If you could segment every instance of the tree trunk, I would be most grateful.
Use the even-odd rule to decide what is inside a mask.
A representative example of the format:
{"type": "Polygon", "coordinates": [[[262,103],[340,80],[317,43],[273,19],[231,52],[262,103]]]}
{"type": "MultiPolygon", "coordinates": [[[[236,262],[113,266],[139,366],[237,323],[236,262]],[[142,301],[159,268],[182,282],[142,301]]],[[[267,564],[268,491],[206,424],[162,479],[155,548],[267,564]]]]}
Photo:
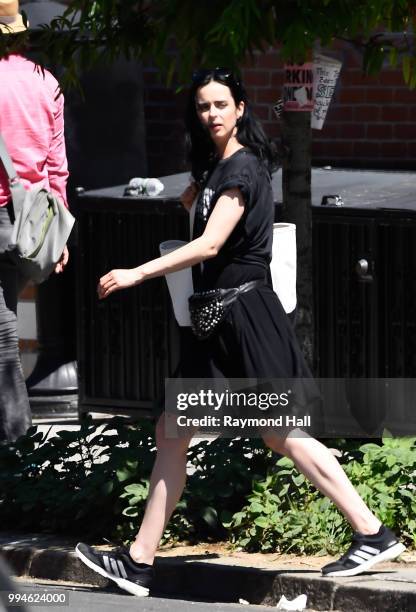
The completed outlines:
{"type": "Polygon", "coordinates": [[[311,199],[311,139],[310,112],[282,112],[281,123],[282,142],[284,151],[282,184],[283,192],[283,217],[284,221],[296,224],[297,244],[297,310],[296,333],[303,353],[310,367],[314,370],[314,339],[312,265],[312,222],[311,199]]]}

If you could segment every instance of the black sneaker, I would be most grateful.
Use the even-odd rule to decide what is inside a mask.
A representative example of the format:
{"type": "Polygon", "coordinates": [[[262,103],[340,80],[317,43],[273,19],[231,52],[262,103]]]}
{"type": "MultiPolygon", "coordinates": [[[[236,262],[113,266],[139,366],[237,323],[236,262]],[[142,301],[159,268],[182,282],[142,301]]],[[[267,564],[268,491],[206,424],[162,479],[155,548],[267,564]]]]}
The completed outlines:
{"type": "Polygon", "coordinates": [[[76,547],[75,552],[79,559],[86,565],[97,573],[114,581],[118,586],[131,594],[141,597],[148,596],[150,585],[154,576],[154,571],[152,565],[137,563],[131,558],[127,549],[121,548],[116,550],[100,552],[85,544],[79,543],[76,547]]]}
{"type": "Polygon", "coordinates": [[[328,564],[321,569],[323,576],[354,576],[366,571],[377,563],[394,559],[400,555],[405,549],[404,545],[400,543],[391,530],[382,525],[377,534],[371,535],[365,535],[358,533],[354,534],[351,546],[345,554],[337,561],[328,564]]]}

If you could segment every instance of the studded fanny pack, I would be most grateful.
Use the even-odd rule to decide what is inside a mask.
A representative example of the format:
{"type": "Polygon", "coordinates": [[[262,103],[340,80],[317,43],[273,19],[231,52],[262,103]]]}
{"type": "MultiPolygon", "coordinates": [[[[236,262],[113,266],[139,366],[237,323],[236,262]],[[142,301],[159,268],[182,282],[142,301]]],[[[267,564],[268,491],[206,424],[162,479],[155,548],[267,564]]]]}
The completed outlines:
{"type": "Polygon", "coordinates": [[[224,320],[232,305],[242,293],[246,293],[256,287],[264,284],[264,281],[258,280],[254,280],[243,284],[238,287],[223,289],[221,288],[195,293],[189,297],[189,307],[191,322],[191,326],[194,334],[201,340],[208,338],[221,323],[224,320]]]}

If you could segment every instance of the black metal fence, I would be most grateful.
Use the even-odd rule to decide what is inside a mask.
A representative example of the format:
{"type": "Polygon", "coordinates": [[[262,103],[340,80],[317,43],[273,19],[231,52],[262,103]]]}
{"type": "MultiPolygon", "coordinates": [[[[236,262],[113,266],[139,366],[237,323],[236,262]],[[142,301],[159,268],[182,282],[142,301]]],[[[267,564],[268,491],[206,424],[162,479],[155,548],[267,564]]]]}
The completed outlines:
{"type": "Polygon", "coordinates": [[[160,394],[165,377],[170,374],[178,358],[178,331],[172,317],[166,284],[163,278],[154,279],[140,287],[114,294],[110,300],[98,301],[94,282],[111,269],[131,267],[158,256],[158,244],[166,238],[187,238],[187,216],[177,203],[166,201],[154,202],[125,200],[114,205],[114,199],[89,199],[79,217],[80,237],[78,276],[78,328],[79,408],[81,412],[89,411],[110,412],[124,411],[142,413],[151,411],[154,399],[160,394]]]}
{"type": "Polygon", "coordinates": [[[391,378],[416,376],[416,211],[384,210],[332,209],[315,207],[313,213],[314,273],[315,312],[317,337],[318,375],[328,377],[374,377],[391,378]]]}
{"type": "MultiPolygon", "coordinates": [[[[120,267],[131,267],[158,256],[158,246],[161,241],[174,238],[188,239],[188,219],[177,199],[187,182],[187,176],[179,175],[167,181],[163,197],[151,199],[123,198],[123,186],[88,193],[80,198],[78,279],[78,329],[79,411],[124,412],[131,414],[150,414],[155,400],[161,394],[165,377],[171,373],[178,361],[179,335],[172,315],[169,297],[164,279],[155,279],[138,288],[116,294],[110,300],[98,301],[94,282],[109,269],[120,267]]],[[[416,206],[393,210],[368,205],[359,208],[359,200],[346,208],[319,206],[322,194],[334,194],[333,185],[346,180],[345,192],[353,192],[360,179],[368,186],[370,173],[339,173],[341,179],[329,174],[328,184],[315,191],[313,218],[315,322],[316,328],[317,376],[321,378],[366,379],[416,377],[416,206]]],[[[367,391],[357,382],[349,385],[348,392],[355,412],[368,420],[368,430],[380,419],[380,406],[368,404],[367,391]]],[[[406,422],[406,411],[413,402],[413,385],[398,389],[402,396],[397,416],[401,423],[406,422]]],[[[373,173],[374,185],[384,184],[384,192],[392,180],[386,173],[373,173]]],[[[392,396],[384,393],[383,388],[380,393],[391,402],[392,396]]],[[[401,185],[400,175],[396,175],[397,185],[401,185]]],[[[276,203],[281,195],[275,192],[276,203]]]]}

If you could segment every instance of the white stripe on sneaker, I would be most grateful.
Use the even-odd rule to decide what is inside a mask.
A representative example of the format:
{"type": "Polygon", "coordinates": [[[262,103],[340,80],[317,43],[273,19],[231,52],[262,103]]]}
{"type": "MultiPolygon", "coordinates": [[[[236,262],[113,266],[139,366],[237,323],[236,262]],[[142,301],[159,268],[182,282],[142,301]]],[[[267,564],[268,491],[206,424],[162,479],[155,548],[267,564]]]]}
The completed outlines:
{"type": "Polygon", "coordinates": [[[118,577],[122,577],[121,576],[116,560],[110,557],[110,559],[109,559],[113,574],[118,577]]]}
{"type": "Polygon", "coordinates": [[[127,573],[124,566],[123,562],[121,560],[117,560],[117,562],[121,577],[126,578],[127,578],[127,573]]]}
{"type": "Polygon", "coordinates": [[[359,549],[360,550],[355,551],[354,554],[355,555],[360,557],[366,560],[370,559],[373,555],[370,554],[359,549]]]}
{"type": "Polygon", "coordinates": [[[360,550],[370,553],[373,555],[379,554],[380,552],[380,550],[364,544],[360,546],[360,550]]]}
{"type": "Polygon", "coordinates": [[[111,568],[109,562],[109,557],[106,555],[104,555],[103,558],[104,565],[107,572],[110,573],[111,573],[111,568]]]}
{"type": "Polygon", "coordinates": [[[351,560],[360,565],[365,562],[365,559],[364,559],[353,554],[348,557],[351,560]]]}

